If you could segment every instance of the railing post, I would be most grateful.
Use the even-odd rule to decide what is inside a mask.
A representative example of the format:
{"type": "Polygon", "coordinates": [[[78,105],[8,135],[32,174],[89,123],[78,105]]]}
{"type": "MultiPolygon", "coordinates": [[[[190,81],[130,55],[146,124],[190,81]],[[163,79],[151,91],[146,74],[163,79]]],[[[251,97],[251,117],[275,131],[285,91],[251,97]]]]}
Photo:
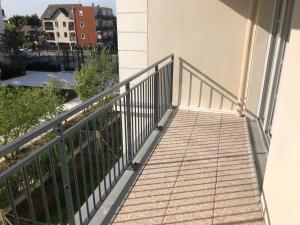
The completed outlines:
{"type": "Polygon", "coordinates": [[[153,89],[154,97],[154,123],[157,128],[159,120],[158,115],[158,110],[159,104],[158,99],[159,83],[159,78],[158,65],[155,66],[154,83],[154,91],[153,89]]]}
{"type": "Polygon", "coordinates": [[[171,64],[171,68],[170,83],[170,107],[174,106],[173,105],[173,81],[174,65],[174,53],[171,58],[172,62],[171,64]]]}
{"type": "Polygon", "coordinates": [[[58,123],[56,130],[56,133],[59,138],[58,148],[59,154],[59,158],[62,175],[63,184],[65,197],[66,203],[66,207],[67,211],[68,221],[70,225],[75,225],[74,215],[73,206],[72,196],[70,182],[68,170],[68,166],[66,157],[64,141],[63,128],[62,123],[58,123]]]}
{"type": "Polygon", "coordinates": [[[131,164],[133,159],[132,148],[132,139],[131,141],[132,136],[131,131],[132,133],[131,126],[131,109],[130,92],[130,83],[126,83],[126,118],[127,122],[126,126],[127,132],[127,142],[128,155],[129,163],[131,164]]]}

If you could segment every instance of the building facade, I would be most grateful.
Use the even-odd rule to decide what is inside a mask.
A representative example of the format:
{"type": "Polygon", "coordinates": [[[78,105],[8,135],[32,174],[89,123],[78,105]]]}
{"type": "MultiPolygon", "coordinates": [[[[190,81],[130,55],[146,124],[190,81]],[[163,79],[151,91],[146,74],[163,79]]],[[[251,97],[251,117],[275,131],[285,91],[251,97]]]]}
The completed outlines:
{"type": "Polygon", "coordinates": [[[261,202],[264,212],[265,223],[274,225],[291,224],[300,224],[300,218],[298,213],[300,198],[300,183],[298,177],[300,155],[298,139],[300,122],[300,106],[294,102],[300,96],[299,85],[299,69],[297,61],[300,57],[299,30],[300,0],[289,0],[205,1],[193,0],[189,1],[179,0],[117,0],[119,66],[120,82],[167,55],[174,53],[175,57],[173,93],[173,104],[183,108],[195,110],[231,110],[231,105],[221,96],[225,95],[237,103],[236,111],[238,115],[247,117],[249,124],[249,129],[252,134],[252,143],[260,187],[261,202]],[[214,92],[208,84],[218,88],[219,92],[214,92]]]}
{"type": "Polygon", "coordinates": [[[47,41],[50,45],[57,46],[60,48],[70,48],[77,44],[76,37],[73,8],[76,6],[81,6],[78,4],[51,4],[46,9],[41,17],[43,21],[43,28],[46,33],[48,38],[47,41]]]}
{"type": "Polygon", "coordinates": [[[90,6],[77,6],[73,8],[74,14],[74,18],[76,30],[77,38],[77,44],[80,46],[84,46],[89,45],[94,46],[97,44],[96,35],[96,27],[95,22],[94,7],[90,6]]]}
{"type": "Polygon", "coordinates": [[[43,21],[43,27],[48,36],[48,43],[62,47],[72,48],[76,46],[100,46],[104,45],[109,47],[112,46],[116,46],[114,36],[114,18],[112,9],[98,6],[84,6],[80,4],[50,4],[41,17],[43,21]]]}
{"type": "Polygon", "coordinates": [[[114,23],[115,17],[111,8],[109,8],[97,6],[95,9],[96,31],[97,29],[97,42],[99,45],[103,45],[108,47],[112,49],[114,49],[116,45],[115,39],[115,35],[116,35],[114,32],[115,28],[115,24],[114,23]]]}

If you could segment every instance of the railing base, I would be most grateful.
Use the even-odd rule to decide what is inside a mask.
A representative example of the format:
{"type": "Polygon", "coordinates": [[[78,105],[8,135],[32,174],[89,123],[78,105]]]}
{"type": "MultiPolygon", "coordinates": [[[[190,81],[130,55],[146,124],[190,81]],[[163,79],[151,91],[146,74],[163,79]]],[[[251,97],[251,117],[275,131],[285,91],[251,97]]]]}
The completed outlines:
{"type": "Polygon", "coordinates": [[[136,163],[131,163],[131,164],[128,169],[134,171],[135,172],[139,169],[140,165],[140,163],[138,163],[134,162],[136,163]]]}

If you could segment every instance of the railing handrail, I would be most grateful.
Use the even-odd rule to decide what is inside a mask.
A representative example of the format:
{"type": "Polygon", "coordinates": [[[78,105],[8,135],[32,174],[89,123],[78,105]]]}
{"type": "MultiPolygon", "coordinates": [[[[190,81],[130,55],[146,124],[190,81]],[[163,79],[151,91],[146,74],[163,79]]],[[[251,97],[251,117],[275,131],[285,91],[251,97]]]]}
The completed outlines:
{"type": "Polygon", "coordinates": [[[8,154],[12,151],[25,144],[42,134],[48,131],[64,121],[80,112],[88,106],[93,104],[107,96],[117,90],[144,74],[150,70],[153,69],[160,64],[169,59],[174,60],[174,53],[167,56],[149,66],[132,76],[123,81],[118,83],[110,88],[87,100],[74,108],[63,113],[59,115],[53,119],[42,124],[31,130],[22,136],[9,143],[5,145],[0,147],[0,158],[8,154]]]}

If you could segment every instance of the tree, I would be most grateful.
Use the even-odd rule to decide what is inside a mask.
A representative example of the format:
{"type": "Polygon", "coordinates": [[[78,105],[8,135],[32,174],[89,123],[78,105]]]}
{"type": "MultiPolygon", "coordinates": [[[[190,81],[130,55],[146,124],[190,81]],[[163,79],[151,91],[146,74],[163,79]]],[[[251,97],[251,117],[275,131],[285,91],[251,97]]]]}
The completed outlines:
{"type": "Polygon", "coordinates": [[[26,35],[25,34],[25,39],[24,44],[26,47],[31,49],[35,51],[37,50],[39,53],[40,54],[41,45],[42,46],[46,44],[47,36],[45,32],[41,30],[37,27],[32,27],[32,29],[28,31],[26,35]]]}
{"type": "Polygon", "coordinates": [[[24,38],[22,33],[18,27],[12,24],[8,23],[9,24],[5,24],[5,28],[3,34],[1,34],[1,49],[5,52],[9,54],[11,62],[19,55],[19,48],[23,45],[24,41],[24,38]]]}
{"type": "Polygon", "coordinates": [[[15,15],[10,18],[9,19],[9,23],[14,25],[18,28],[21,29],[25,24],[26,26],[26,18],[24,16],[20,15],[15,15]]]}
{"type": "Polygon", "coordinates": [[[42,23],[41,19],[36,15],[38,14],[32,14],[34,15],[29,15],[31,16],[27,15],[25,17],[26,25],[34,27],[41,27],[42,23]]]}
{"type": "Polygon", "coordinates": [[[39,124],[44,121],[54,118],[57,114],[61,112],[63,108],[62,101],[54,92],[52,88],[41,88],[43,89],[35,88],[28,88],[14,87],[16,88],[5,87],[1,86],[0,89],[0,145],[4,145],[17,138],[23,135],[31,129],[39,124]]]}
{"type": "Polygon", "coordinates": [[[25,15],[27,16],[20,15],[16,15],[12,16],[9,20],[10,23],[16,26],[20,29],[26,25],[34,27],[39,27],[43,24],[37,15],[38,14],[35,14],[31,15],[25,15]]]}
{"type": "Polygon", "coordinates": [[[113,80],[113,76],[112,72],[113,72],[112,64],[109,60],[108,50],[104,48],[101,51],[99,59],[95,62],[89,64],[85,64],[80,70],[76,71],[75,76],[76,83],[74,86],[75,91],[81,100],[85,100],[96,95],[108,87],[113,80]]]}

